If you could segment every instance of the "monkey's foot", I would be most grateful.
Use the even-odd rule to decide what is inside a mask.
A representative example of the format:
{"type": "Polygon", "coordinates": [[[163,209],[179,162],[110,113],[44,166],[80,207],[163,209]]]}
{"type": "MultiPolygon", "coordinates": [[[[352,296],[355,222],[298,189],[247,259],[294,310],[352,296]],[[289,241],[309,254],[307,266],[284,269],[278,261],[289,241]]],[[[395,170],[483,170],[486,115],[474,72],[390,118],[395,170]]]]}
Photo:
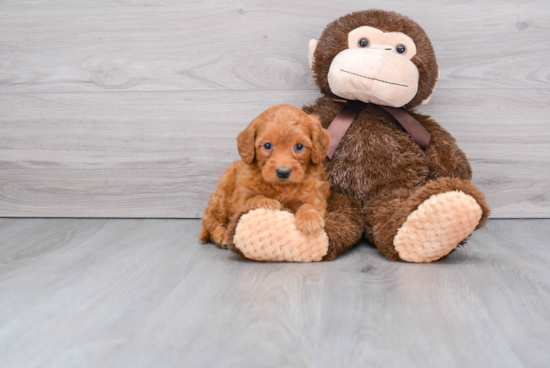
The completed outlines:
{"type": "Polygon", "coordinates": [[[408,262],[429,262],[434,261],[448,254],[473,232],[482,217],[482,209],[473,197],[461,191],[452,191],[432,195],[426,200],[413,212],[408,216],[406,221],[399,229],[393,241],[394,246],[400,258],[408,262]]]}
{"type": "Polygon", "coordinates": [[[297,229],[294,215],[289,212],[264,209],[263,208],[251,211],[241,216],[236,227],[233,241],[235,246],[246,258],[259,261],[313,262],[321,260],[327,254],[329,241],[326,232],[322,230],[313,234],[306,235],[297,229]]]}

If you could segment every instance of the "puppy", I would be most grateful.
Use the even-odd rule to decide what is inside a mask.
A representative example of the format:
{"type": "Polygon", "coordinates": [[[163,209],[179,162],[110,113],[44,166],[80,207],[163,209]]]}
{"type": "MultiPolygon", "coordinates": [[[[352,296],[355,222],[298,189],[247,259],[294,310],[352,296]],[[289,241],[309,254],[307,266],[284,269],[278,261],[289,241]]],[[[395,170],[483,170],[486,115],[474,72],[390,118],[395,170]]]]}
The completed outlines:
{"type": "Polygon", "coordinates": [[[297,228],[305,234],[314,233],[324,228],[325,223],[327,199],[330,193],[330,187],[325,175],[323,163],[330,141],[330,136],[322,127],[317,117],[309,115],[294,106],[284,104],[271,107],[253,120],[247,128],[238,135],[237,142],[241,160],[233,162],[222,174],[215,190],[211,196],[202,220],[202,228],[199,237],[202,242],[210,240],[224,249],[227,244],[227,225],[234,214],[260,208],[275,210],[287,209],[295,214],[297,228]]]}

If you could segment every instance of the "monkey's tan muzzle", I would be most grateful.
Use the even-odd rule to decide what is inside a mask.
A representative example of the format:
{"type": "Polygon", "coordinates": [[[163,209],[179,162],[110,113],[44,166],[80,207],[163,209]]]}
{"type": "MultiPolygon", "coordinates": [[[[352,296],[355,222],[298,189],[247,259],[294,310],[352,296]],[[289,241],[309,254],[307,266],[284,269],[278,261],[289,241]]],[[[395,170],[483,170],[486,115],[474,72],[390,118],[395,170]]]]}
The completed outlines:
{"type": "Polygon", "coordinates": [[[413,99],[417,92],[418,88],[419,73],[417,68],[411,60],[397,54],[392,50],[368,49],[348,49],[339,53],[332,62],[328,74],[328,81],[332,92],[338,96],[352,100],[359,100],[365,102],[394,107],[400,107],[405,105],[413,99]]]}

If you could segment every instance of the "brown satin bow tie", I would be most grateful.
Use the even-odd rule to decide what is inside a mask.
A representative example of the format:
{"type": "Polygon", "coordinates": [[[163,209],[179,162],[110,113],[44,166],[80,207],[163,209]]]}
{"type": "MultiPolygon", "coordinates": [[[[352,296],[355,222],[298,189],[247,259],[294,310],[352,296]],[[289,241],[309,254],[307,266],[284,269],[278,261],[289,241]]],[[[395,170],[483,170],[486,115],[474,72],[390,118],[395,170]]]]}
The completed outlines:
{"type": "MultiPolygon", "coordinates": [[[[336,116],[327,129],[331,138],[331,142],[328,149],[327,156],[331,160],[342,138],[353,122],[367,104],[360,101],[351,101],[334,99],[335,102],[347,103],[346,105],[336,116]]],[[[403,129],[408,132],[413,139],[421,148],[425,150],[430,142],[431,134],[413,117],[403,109],[378,105],[393,116],[403,129]]]]}

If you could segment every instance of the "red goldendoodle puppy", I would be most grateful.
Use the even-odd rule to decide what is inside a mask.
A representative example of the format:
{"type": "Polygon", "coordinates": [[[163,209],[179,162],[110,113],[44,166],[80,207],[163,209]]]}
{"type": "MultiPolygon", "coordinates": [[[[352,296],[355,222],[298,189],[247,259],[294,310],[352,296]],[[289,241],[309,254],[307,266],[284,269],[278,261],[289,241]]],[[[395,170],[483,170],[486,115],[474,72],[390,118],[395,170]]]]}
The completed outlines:
{"type": "Polygon", "coordinates": [[[270,108],[258,116],[237,138],[238,150],[242,160],[233,162],[222,174],[215,190],[211,196],[202,221],[203,228],[198,236],[203,243],[209,239],[221,247],[227,247],[226,229],[229,221],[234,214],[241,211],[262,208],[278,210],[285,208],[295,213],[297,228],[305,234],[313,233],[325,228],[326,205],[329,194],[329,184],[326,180],[323,163],[330,141],[327,131],[323,129],[317,117],[308,115],[300,109],[290,105],[278,105],[270,108]]]}

